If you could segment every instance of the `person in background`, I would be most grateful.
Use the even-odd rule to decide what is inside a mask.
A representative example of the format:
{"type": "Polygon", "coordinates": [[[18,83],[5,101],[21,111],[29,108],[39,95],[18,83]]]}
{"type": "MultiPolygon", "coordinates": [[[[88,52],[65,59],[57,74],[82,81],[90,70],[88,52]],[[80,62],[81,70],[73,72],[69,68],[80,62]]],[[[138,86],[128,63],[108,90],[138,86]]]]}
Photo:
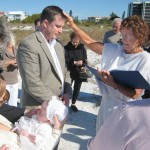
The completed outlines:
{"type": "Polygon", "coordinates": [[[1,115],[11,122],[11,123],[15,124],[14,123],[19,120],[17,119],[21,119],[19,118],[24,115],[28,116],[32,116],[40,106],[35,108],[30,108],[26,109],[17,107],[15,106],[11,106],[5,103],[9,100],[10,95],[8,90],[6,88],[6,82],[5,82],[3,77],[0,73],[0,115],[1,115]]]}
{"type": "Polygon", "coordinates": [[[40,25],[40,18],[37,18],[34,22],[35,30],[37,30],[40,25]]]}
{"type": "Polygon", "coordinates": [[[65,55],[67,67],[70,72],[70,76],[72,80],[72,84],[74,82],[73,90],[72,99],[71,109],[75,112],[79,111],[75,104],[80,92],[80,89],[83,81],[84,82],[88,80],[86,79],[81,79],[79,76],[79,70],[86,62],[87,64],[87,55],[86,50],[84,46],[80,41],[79,37],[74,33],[76,32],[72,32],[70,35],[70,40],[65,47],[65,55]]]}
{"type": "Polygon", "coordinates": [[[116,44],[119,43],[117,44],[121,43],[119,44],[123,43],[121,41],[122,37],[120,32],[120,28],[122,20],[119,18],[115,18],[112,23],[113,25],[112,24],[113,29],[108,31],[104,34],[103,43],[112,43],[116,44]]]}
{"type": "Polygon", "coordinates": [[[122,45],[118,44],[106,43],[105,44],[96,41],[90,37],[74,23],[72,18],[66,14],[68,21],[68,26],[72,28],[80,38],[86,46],[88,46],[90,49],[99,54],[102,55],[101,68],[103,70],[98,70],[98,73],[101,79],[96,81],[100,89],[102,96],[101,104],[97,118],[96,129],[96,134],[103,124],[105,122],[112,112],[113,108],[121,104],[126,102],[140,99],[144,92],[144,89],[135,89],[121,84],[116,82],[111,75],[110,71],[115,69],[119,70],[134,71],[134,70],[139,71],[146,81],[150,84],[150,74],[149,76],[150,68],[150,54],[143,49],[142,46],[147,39],[148,39],[148,35],[149,31],[148,26],[144,20],[140,16],[134,15],[126,18],[122,21],[120,30],[122,37],[122,45]]]}
{"type": "Polygon", "coordinates": [[[143,99],[145,100],[140,100],[128,102],[125,104],[121,105],[114,109],[112,113],[100,129],[97,134],[94,138],[89,140],[88,142],[87,149],[90,150],[149,150],[150,144],[149,140],[150,134],[150,119],[149,115],[150,111],[150,99],[143,99]]]}
{"type": "Polygon", "coordinates": [[[48,6],[42,10],[40,21],[40,25],[36,31],[24,39],[19,45],[17,53],[17,60],[20,73],[22,80],[22,90],[21,105],[22,107],[31,106],[35,106],[40,105],[43,101],[50,100],[52,96],[57,96],[67,104],[69,101],[71,94],[71,80],[69,74],[66,67],[64,47],[62,45],[58,40],[56,40],[57,36],[62,33],[62,29],[65,23],[65,17],[63,13],[62,9],[56,6],[48,6]]]}
{"type": "Polygon", "coordinates": [[[7,85],[6,88],[9,92],[10,93],[10,97],[8,101],[8,104],[13,106],[17,106],[18,96],[18,69],[16,59],[15,39],[15,38],[13,34],[12,34],[9,26],[6,20],[5,19],[1,19],[0,22],[0,67],[1,73],[4,78],[5,81],[7,85]]]}

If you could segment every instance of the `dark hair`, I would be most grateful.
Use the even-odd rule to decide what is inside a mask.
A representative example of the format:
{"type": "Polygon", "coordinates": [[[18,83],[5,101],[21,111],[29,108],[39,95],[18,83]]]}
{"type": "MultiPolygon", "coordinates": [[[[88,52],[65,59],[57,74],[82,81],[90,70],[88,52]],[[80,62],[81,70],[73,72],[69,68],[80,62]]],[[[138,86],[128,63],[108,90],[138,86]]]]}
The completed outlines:
{"type": "Polygon", "coordinates": [[[77,36],[75,32],[71,32],[70,37],[71,41],[75,36],[77,36]]]}
{"type": "Polygon", "coordinates": [[[121,24],[121,30],[124,28],[131,29],[134,35],[138,40],[139,42],[139,46],[145,45],[144,44],[148,39],[149,29],[148,25],[140,16],[134,15],[129,17],[128,17],[123,20],[121,24]]]}
{"type": "Polygon", "coordinates": [[[35,27],[40,20],[40,18],[37,18],[34,22],[35,27]]]}
{"type": "Polygon", "coordinates": [[[47,7],[43,9],[40,19],[41,23],[46,19],[46,21],[47,19],[49,23],[50,23],[55,20],[55,16],[58,15],[59,15],[63,18],[65,19],[66,17],[64,14],[62,9],[57,6],[47,6],[47,7]]]}

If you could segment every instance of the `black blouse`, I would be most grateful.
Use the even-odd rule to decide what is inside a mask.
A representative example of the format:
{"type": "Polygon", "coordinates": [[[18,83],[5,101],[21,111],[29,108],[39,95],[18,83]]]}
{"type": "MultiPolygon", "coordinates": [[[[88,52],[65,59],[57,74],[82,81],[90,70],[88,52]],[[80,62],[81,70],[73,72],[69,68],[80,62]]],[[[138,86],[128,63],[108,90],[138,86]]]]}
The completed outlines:
{"type": "Polygon", "coordinates": [[[77,70],[78,70],[79,67],[75,65],[74,66],[74,61],[83,60],[83,64],[86,63],[87,63],[87,53],[85,48],[83,44],[81,43],[76,47],[73,45],[72,44],[70,40],[67,45],[63,48],[65,48],[65,56],[67,67],[70,72],[70,77],[75,80],[75,79],[79,79],[79,75],[77,70]]]}

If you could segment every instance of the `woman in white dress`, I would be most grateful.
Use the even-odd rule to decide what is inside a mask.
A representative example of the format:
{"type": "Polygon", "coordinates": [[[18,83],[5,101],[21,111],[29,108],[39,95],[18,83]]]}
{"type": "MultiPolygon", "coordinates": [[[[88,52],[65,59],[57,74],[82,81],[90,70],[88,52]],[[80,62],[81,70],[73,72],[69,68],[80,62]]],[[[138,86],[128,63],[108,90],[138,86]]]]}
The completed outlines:
{"type": "Polygon", "coordinates": [[[135,70],[139,71],[148,83],[150,83],[150,54],[143,50],[142,45],[144,44],[148,37],[149,32],[148,30],[148,26],[144,20],[138,16],[135,15],[127,18],[122,21],[121,27],[122,41],[122,45],[116,44],[110,44],[112,43],[105,44],[96,41],[89,37],[86,33],[76,26],[71,17],[66,14],[66,16],[68,20],[68,26],[69,26],[75,31],[86,46],[87,46],[93,51],[101,55],[102,55],[102,59],[101,68],[103,70],[98,70],[101,81],[98,81],[98,85],[102,94],[102,98],[101,105],[97,118],[96,128],[97,132],[101,126],[108,117],[112,112],[113,108],[120,104],[125,102],[134,100],[141,99],[142,94],[143,96],[144,89],[133,89],[133,88],[122,85],[115,82],[109,71],[115,69],[120,70],[124,70],[128,71],[130,70],[135,71],[135,70]]]}

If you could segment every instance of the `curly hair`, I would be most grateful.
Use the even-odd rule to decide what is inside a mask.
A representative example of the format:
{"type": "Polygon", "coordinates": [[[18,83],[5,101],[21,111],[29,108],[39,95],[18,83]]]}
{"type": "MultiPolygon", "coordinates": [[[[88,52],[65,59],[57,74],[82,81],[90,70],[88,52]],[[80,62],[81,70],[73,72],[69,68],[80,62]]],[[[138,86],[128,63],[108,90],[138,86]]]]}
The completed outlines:
{"type": "Polygon", "coordinates": [[[139,42],[139,46],[145,45],[144,44],[146,41],[147,43],[149,32],[149,27],[147,23],[139,16],[135,15],[128,17],[123,20],[121,24],[121,30],[124,28],[131,29],[134,35],[138,40],[139,42]]]}

